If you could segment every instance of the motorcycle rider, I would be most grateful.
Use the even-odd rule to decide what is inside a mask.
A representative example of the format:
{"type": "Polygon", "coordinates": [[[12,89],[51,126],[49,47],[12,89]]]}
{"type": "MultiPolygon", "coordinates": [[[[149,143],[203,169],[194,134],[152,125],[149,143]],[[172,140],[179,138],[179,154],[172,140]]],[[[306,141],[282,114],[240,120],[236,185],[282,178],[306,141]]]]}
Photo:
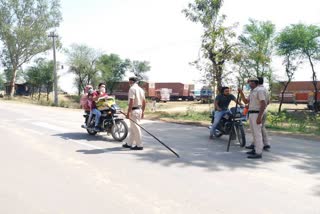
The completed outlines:
{"type": "MultiPolygon", "coordinates": [[[[237,102],[236,99],[236,97],[234,95],[230,94],[230,90],[229,87],[222,87],[220,91],[220,94],[216,96],[214,103],[215,110],[214,113],[214,120],[210,130],[210,134],[209,138],[212,139],[216,130],[216,128],[224,114],[228,112],[229,110],[229,108],[228,108],[231,101],[237,102]]],[[[239,103],[237,104],[241,105],[241,103],[239,103]]]]}
{"type": "Polygon", "coordinates": [[[87,85],[84,90],[84,94],[81,98],[80,101],[80,105],[84,110],[86,112],[90,112],[90,114],[89,118],[85,124],[80,127],[84,128],[87,128],[89,126],[92,116],[92,105],[93,99],[92,101],[93,95],[93,91],[94,93],[93,87],[91,85],[87,85]]]}
{"type": "Polygon", "coordinates": [[[94,91],[92,94],[92,100],[93,100],[92,104],[92,108],[91,113],[95,115],[95,124],[94,131],[99,132],[100,130],[99,125],[99,121],[101,116],[101,112],[100,111],[97,107],[97,103],[102,99],[104,99],[108,96],[106,92],[106,84],[104,83],[100,83],[98,86],[98,91],[94,91]]]}

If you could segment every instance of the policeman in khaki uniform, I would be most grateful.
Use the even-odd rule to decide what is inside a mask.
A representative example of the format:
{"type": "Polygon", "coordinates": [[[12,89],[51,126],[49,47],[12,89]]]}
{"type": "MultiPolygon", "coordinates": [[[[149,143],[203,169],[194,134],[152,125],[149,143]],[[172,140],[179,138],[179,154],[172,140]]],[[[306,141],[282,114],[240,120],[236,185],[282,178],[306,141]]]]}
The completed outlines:
{"type": "Polygon", "coordinates": [[[244,94],[243,94],[242,90],[238,90],[241,94],[242,99],[245,103],[249,103],[249,119],[250,125],[252,132],[254,141],[254,149],[251,151],[246,153],[250,156],[247,157],[250,159],[258,159],[262,158],[262,153],[264,145],[263,143],[262,130],[262,120],[265,113],[265,111],[267,104],[267,99],[266,94],[264,90],[260,90],[258,86],[260,81],[256,78],[251,78],[248,80],[251,91],[249,96],[249,100],[245,98],[244,94]]]}
{"type": "Polygon", "coordinates": [[[125,148],[129,148],[132,150],[143,150],[141,131],[140,127],[135,124],[136,123],[140,124],[139,123],[142,118],[143,120],[146,103],[144,90],[138,85],[138,81],[137,77],[130,77],[129,80],[130,87],[129,91],[128,100],[129,103],[127,115],[126,114],[127,119],[131,119],[130,122],[130,134],[128,140],[129,141],[122,146],[125,148]]]}
{"type": "MultiPolygon", "coordinates": [[[[262,118],[262,133],[263,143],[264,145],[263,150],[269,151],[270,147],[271,148],[268,138],[267,131],[265,126],[267,115],[267,108],[266,108],[262,118]]],[[[259,81],[258,90],[262,90],[265,95],[266,99],[267,107],[269,104],[269,100],[270,100],[268,91],[267,90],[263,85],[264,81],[263,77],[259,77],[257,78],[259,81]]],[[[247,146],[244,148],[249,149],[254,149],[254,144],[253,142],[250,146],[247,146]]]]}

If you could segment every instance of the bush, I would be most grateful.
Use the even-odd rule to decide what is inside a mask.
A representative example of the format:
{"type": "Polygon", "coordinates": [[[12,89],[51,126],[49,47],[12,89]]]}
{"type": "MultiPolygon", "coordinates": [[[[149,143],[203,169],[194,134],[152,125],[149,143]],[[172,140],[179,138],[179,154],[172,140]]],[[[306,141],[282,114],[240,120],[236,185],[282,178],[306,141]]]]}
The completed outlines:
{"type": "Polygon", "coordinates": [[[69,95],[65,97],[67,97],[67,98],[71,100],[71,101],[76,103],[80,103],[81,96],[75,95],[69,95]]]}
{"type": "Polygon", "coordinates": [[[316,116],[312,113],[302,111],[298,111],[290,112],[284,111],[279,114],[275,112],[269,112],[267,118],[267,127],[269,128],[290,131],[304,133],[320,134],[320,117],[316,116]]]}
{"type": "Polygon", "coordinates": [[[68,101],[62,100],[59,102],[59,105],[60,107],[69,108],[70,104],[68,101]]]}

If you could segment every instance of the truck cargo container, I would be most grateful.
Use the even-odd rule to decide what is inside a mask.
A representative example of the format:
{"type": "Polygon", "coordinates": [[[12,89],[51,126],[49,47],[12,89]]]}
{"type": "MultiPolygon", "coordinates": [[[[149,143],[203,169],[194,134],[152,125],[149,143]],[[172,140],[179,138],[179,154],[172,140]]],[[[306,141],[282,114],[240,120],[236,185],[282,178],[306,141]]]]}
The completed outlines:
{"type": "MultiPolygon", "coordinates": [[[[194,100],[194,97],[192,92],[194,89],[194,85],[190,84],[176,83],[167,83],[161,82],[163,83],[145,82],[140,82],[139,85],[144,89],[147,98],[154,99],[158,101],[167,101],[190,100],[194,100]]],[[[115,95],[117,99],[119,99],[123,100],[128,99],[128,92],[130,87],[128,82],[119,82],[114,89],[112,93],[109,92],[110,94],[115,95]]]]}
{"type": "MultiPolygon", "coordinates": [[[[314,88],[313,83],[312,81],[294,81],[290,83],[289,84],[283,98],[283,103],[305,104],[307,104],[308,108],[312,108],[312,103],[314,103],[314,96],[315,92],[314,88]]],[[[281,98],[282,94],[281,94],[283,89],[282,88],[277,92],[278,94],[278,100],[280,101],[282,97],[281,98]]],[[[317,97],[317,102],[320,107],[320,92],[318,92],[317,97]]],[[[320,88],[320,83],[318,82],[317,86],[319,90],[320,88]]]]}

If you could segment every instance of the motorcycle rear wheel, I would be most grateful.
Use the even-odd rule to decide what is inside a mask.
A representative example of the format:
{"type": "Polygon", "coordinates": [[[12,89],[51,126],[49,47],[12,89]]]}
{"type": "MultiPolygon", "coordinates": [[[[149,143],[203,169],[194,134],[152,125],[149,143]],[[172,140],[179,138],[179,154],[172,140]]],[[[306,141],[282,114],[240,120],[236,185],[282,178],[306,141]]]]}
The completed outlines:
{"type": "MultiPolygon", "coordinates": [[[[91,128],[88,128],[86,129],[89,135],[93,135],[93,136],[97,134],[98,133],[91,128]]],[[[93,123],[94,125],[94,119],[92,119],[91,124],[88,126],[92,126],[93,123]]],[[[87,124],[88,116],[85,121],[86,125],[87,124]]]]}

